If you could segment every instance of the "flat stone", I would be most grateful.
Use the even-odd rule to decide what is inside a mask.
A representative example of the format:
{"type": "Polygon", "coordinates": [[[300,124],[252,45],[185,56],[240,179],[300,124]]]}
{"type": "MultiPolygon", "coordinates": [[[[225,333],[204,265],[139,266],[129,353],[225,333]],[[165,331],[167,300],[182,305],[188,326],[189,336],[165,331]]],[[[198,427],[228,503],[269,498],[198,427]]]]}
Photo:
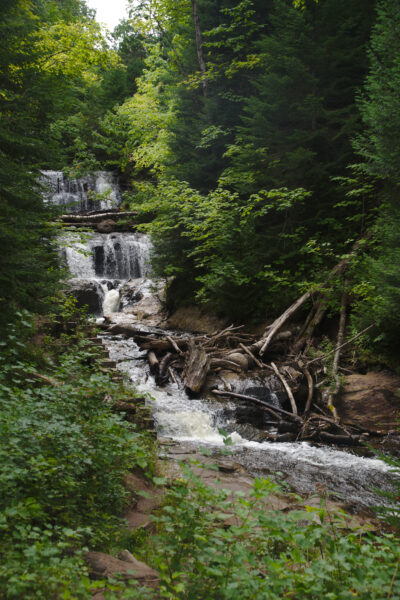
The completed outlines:
{"type": "Polygon", "coordinates": [[[143,584],[153,587],[157,585],[159,580],[158,573],[147,565],[133,557],[131,561],[122,560],[100,552],[88,552],[85,556],[85,561],[89,569],[92,579],[102,579],[119,575],[124,581],[128,581],[134,579],[139,581],[143,584]]]}

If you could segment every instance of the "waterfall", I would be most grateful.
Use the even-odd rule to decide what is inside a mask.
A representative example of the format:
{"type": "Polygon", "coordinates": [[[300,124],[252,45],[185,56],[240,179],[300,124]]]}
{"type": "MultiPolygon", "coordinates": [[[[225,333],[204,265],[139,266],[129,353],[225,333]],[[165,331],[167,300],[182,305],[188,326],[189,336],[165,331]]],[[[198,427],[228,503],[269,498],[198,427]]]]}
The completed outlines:
{"type": "Polygon", "coordinates": [[[98,171],[91,175],[87,175],[81,178],[75,179],[68,179],[62,171],[42,171],[41,182],[44,188],[44,201],[55,206],[59,206],[68,212],[82,212],[94,210],[106,210],[117,208],[121,202],[121,195],[119,187],[118,179],[113,173],[102,171],[98,171]]]}
{"type": "Polygon", "coordinates": [[[150,253],[151,245],[147,235],[139,233],[112,233],[108,234],[68,232],[59,236],[60,252],[73,277],[70,283],[70,289],[77,299],[80,305],[89,305],[89,311],[98,316],[105,315],[118,311],[120,304],[120,291],[128,280],[141,280],[150,273],[150,253]]]}
{"type": "Polygon", "coordinates": [[[124,280],[135,279],[148,276],[150,269],[150,250],[151,246],[147,235],[138,233],[83,234],[69,232],[60,236],[60,244],[62,248],[62,252],[68,267],[74,277],[82,279],[115,279],[124,280]]]}

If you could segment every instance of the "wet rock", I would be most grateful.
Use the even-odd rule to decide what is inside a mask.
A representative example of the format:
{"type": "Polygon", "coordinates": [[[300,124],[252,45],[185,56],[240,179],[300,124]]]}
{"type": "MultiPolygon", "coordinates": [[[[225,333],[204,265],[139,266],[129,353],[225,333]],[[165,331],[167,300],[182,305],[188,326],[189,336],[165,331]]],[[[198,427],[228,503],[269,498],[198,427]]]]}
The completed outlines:
{"type": "Polygon", "coordinates": [[[129,316],[130,321],[143,321],[151,325],[159,325],[165,320],[164,297],[164,283],[160,281],[154,282],[143,278],[127,281],[120,291],[121,304],[123,313],[129,316]]]}
{"type": "Polygon", "coordinates": [[[125,582],[133,579],[137,580],[144,585],[154,587],[158,584],[159,578],[157,572],[144,563],[138,560],[131,555],[131,560],[122,560],[100,552],[88,552],[85,557],[85,561],[89,569],[92,579],[100,580],[119,575],[125,582]]]}
{"type": "Polygon", "coordinates": [[[112,219],[107,219],[102,221],[97,224],[97,229],[99,233],[110,233],[115,230],[116,224],[116,222],[112,219]]]}
{"type": "Polygon", "coordinates": [[[400,388],[400,377],[391,373],[379,372],[371,372],[364,375],[358,374],[353,374],[346,377],[341,396],[336,402],[336,406],[339,416],[343,423],[356,425],[365,431],[376,433],[386,433],[391,430],[397,429],[400,412],[400,398],[396,395],[400,388]]]}
{"type": "Polygon", "coordinates": [[[221,459],[216,461],[216,464],[219,470],[220,471],[226,473],[244,472],[243,468],[239,463],[232,461],[221,459]]]}
{"type": "Polygon", "coordinates": [[[230,361],[233,362],[239,366],[239,367],[245,371],[247,371],[249,367],[249,360],[247,356],[243,354],[239,353],[231,353],[233,354],[229,354],[226,358],[230,361]]]}
{"type": "Polygon", "coordinates": [[[78,279],[71,279],[68,283],[68,293],[76,298],[78,306],[81,307],[87,306],[89,313],[98,315],[102,313],[102,309],[103,293],[98,283],[93,281],[78,279]]]}

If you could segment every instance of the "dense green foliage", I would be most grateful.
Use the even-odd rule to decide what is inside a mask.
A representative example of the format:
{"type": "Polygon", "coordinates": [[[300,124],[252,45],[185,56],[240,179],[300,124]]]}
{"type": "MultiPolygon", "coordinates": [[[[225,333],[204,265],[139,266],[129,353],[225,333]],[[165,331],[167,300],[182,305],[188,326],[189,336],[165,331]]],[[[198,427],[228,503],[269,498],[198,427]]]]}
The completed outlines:
{"type": "Polygon", "coordinates": [[[355,160],[351,140],[362,127],[356,97],[369,68],[366,48],[375,18],[374,2],[352,3],[327,0],[298,7],[288,0],[227,2],[219,3],[201,0],[197,3],[205,71],[200,64],[191,2],[182,0],[178,5],[165,0],[155,3],[142,1],[136,9],[136,26],[149,38],[145,72],[138,81],[138,92],[108,118],[113,150],[120,153],[120,166],[133,176],[133,192],[126,201],[153,220],[149,227],[154,237],[156,273],[175,276],[170,292],[170,305],[201,299],[222,314],[238,319],[256,319],[279,310],[280,306],[294,299],[301,289],[319,282],[364,231],[379,202],[373,194],[346,197],[341,181],[347,174],[347,166],[355,160]]]}
{"type": "Polygon", "coordinates": [[[400,224],[399,185],[400,148],[397,134],[400,124],[400,107],[399,103],[400,85],[400,42],[398,34],[400,23],[400,8],[397,2],[390,0],[383,0],[378,3],[378,19],[373,31],[369,55],[371,67],[366,81],[365,88],[359,99],[364,128],[362,134],[355,139],[354,146],[363,160],[359,167],[362,181],[371,176],[377,179],[378,183],[375,187],[375,192],[380,200],[380,211],[373,228],[375,244],[370,253],[365,256],[360,266],[360,270],[365,292],[361,296],[361,301],[356,307],[354,321],[358,326],[365,324],[367,318],[376,322],[378,326],[368,340],[368,345],[375,347],[385,356],[397,362],[400,351],[399,341],[400,323],[398,319],[400,280],[399,257],[399,228],[400,224]]]}
{"type": "Polygon", "coordinates": [[[88,598],[89,582],[82,558],[85,547],[106,549],[117,544],[124,532],[124,523],[118,516],[126,505],[128,493],[123,483],[128,469],[138,468],[150,471],[152,458],[151,443],[112,411],[112,403],[133,394],[111,381],[108,375],[100,373],[96,362],[98,357],[96,347],[90,347],[80,334],[64,335],[58,340],[51,337],[43,338],[40,348],[31,345],[32,323],[29,314],[21,313],[19,328],[10,326],[8,336],[2,343],[0,367],[0,452],[1,462],[0,485],[0,522],[1,538],[0,597],[10,599],[88,598]]]}
{"type": "Polygon", "coordinates": [[[252,494],[248,497],[225,490],[211,489],[187,469],[181,481],[176,482],[166,496],[164,509],[155,519],[158,534],[145,540],[143,551],[145,558],[159,570],[161,577],[161,597],[171,600],[225,600],[242,599],[278,600],[282,598],[343,600],[357,597],[366,600],[380,600],[384,598],[397,598],[400,593],[400,581],[397,575],[399,542],[394,535],[383,535],[379,539],[365,531],[349,526],[349,518],[342,513],[329,510],[322,501],[317,509],[298,499],[298,509],[287,514],[269,507],[269,495],[281,492],[277,485],[265,480],[256,480],[252,494]]]}
{"type": "Polygon", "coordinates": [[[11,317],[16,307],[36,310],[43,309],[60,276],[57,266],[56,250],[51,241],[52,232],[47,223],[49,216],[43,205],[38,184],[39,169],[51,165],[55,166],[65,152],[58,142],[58,119],[72,113],[79,94],[98,80],[97,71],[117,64],[119,58],[107,46],[97,24],[88,13],[84,3],[79,0],[29,2],[22,0],[5,0],[0,7],[0,154],[0,330],[11,317]]]}

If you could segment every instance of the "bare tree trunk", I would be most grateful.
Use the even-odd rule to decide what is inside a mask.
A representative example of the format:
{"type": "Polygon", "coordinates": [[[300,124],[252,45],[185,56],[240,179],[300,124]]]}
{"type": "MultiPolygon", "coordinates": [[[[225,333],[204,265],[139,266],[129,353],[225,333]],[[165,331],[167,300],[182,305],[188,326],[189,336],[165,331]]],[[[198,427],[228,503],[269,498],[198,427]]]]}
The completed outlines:
{"type": "Polygon", "coordinates": [[[206,77],[207,73],[206,64],[204,58],[202,43],[202,37],[199,18],[198,11],[198,4],[197,0],[192,0],[193,15],[195,30],[196,47],[199,65],[202,76],[203,94],[205,98],[207,95],[207,79],[206,77]]]}

